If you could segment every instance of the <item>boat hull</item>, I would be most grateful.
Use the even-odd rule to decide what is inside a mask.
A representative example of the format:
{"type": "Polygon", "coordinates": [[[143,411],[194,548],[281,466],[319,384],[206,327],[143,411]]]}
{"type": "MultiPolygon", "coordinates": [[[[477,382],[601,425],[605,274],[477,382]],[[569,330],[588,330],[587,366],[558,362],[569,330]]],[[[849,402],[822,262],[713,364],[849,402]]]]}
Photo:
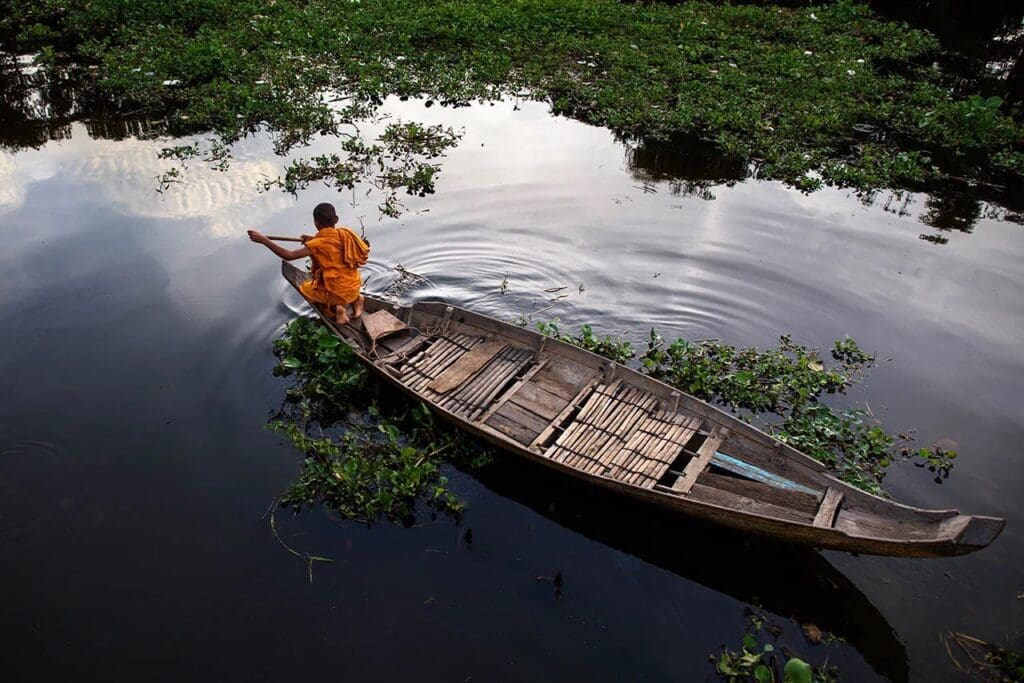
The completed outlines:
{"type": "MultiPolygon", "coordinates": [[[[423,302],[404,309],[367,296],[367,314],[388,310],[413,328],[381,356],[379,348],[358,330],[321,318],[350,347],[371,372],[411,398],[426,403],[439,417],[517,457],[631,498],[717,524],[795,544],[858,553],[911,557],[935,557],[965,554],[987,546],[998,536],[1006,522],[1000,518],[962,515],[954,510],[922,510],[867,494],[833,477],[823,465],[725,412],[647,376],[577,348],[524,329],[445,304],[423,302]]],[[[284,262],[283,274],[296,289],[308,275],[284,262]]]]}

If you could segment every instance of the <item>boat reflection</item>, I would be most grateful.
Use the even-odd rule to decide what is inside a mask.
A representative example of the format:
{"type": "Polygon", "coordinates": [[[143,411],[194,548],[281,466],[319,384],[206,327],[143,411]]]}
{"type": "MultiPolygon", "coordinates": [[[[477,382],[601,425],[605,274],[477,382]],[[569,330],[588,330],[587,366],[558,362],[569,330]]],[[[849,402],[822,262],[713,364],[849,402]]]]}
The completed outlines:
{"type": "Polygon", "coordinates": [[[493,463],[474,473],[474,477],[494,492],[526,506],[558,524],[608,546],[741,601],[760,604],[765,610],[804,624],[809,622],[844,638],[876,672],[897,683],[909,680],[909,670],[905,647],[883,615],[857,587],[815,550],[781,544],[694,520],[621,497],[536,466],[499,456],[493,463]]]}

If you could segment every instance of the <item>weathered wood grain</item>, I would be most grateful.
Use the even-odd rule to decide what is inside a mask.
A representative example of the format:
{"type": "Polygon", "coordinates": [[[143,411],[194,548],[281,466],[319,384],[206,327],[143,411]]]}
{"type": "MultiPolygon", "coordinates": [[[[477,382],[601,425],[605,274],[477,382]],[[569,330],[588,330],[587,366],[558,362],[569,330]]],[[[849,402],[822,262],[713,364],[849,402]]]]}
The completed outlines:
{"type": "Polygon", "coordinates": [[[495,356],[507,346],[504,342],[489,341],[476,346],[464,354],[426,386],[439,394],[444,394],[459,386],[482,368],[495,356]]]}
{"type": "Polygon", "coordinates": [[[706,470],[719,445],[728,434],[728,429],[720,428],[711,433],[700,446],[695,457],[687,464],[683,474],[675,483],[672,488],[679,493],[688,493],[696,482],[698,477],[706,470]]]}
{"type": "Polygon", "coordinates": [[[831,528],[844,497],[843,493],[837,489],[830,487],[826,490],[825,495],[814,517],[813,524],[817,527],[822,527],[831,528]]]}

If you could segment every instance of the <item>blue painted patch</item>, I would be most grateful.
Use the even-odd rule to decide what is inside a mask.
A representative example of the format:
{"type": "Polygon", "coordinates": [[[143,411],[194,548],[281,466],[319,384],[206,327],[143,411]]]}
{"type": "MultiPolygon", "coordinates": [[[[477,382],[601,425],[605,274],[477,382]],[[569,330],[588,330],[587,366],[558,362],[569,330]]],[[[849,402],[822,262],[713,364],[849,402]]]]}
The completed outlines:
{"type": "Polygon", "coordinates": [[[712,458],[711,464],[749,479],[787,490],[796,491],[811,494],[820,498],[822,492],[797,483],[775,474],[720,452],[716,452],[712,458]]]}

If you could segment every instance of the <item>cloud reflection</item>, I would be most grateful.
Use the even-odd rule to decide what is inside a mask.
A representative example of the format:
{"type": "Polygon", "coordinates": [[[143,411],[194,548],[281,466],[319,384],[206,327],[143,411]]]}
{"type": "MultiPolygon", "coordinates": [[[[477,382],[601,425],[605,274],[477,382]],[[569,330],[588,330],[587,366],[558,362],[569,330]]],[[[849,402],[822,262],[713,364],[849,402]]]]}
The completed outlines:
{"type": "Polygon", "coordinates": [[[0,212],[18,208],[24,201],[27,185],[57,175],[72,183],[90,183],[112,204],[129,207],[132,213],[145,217],[199,221],[213,237],[237,236],[244,227],[253,224],[256,216],[270,214],[294,205],[294,199],[278,191],[260,192],[260,181],[280,175],[281,161],[256,158],[245,154],[234,160],[227,172],[209,169],[200,160],[190,164],[180,181],[162,193],[157,192],[157,178],[175,164],[158,158],[159,151],[167,145],[167,141],[130,139],[117,141],[89,138],[82,124],[75,124],[71,139],[58,144],[52,143],[39,150],[24,150],[16,155],[0,150],[0,212]]]}

